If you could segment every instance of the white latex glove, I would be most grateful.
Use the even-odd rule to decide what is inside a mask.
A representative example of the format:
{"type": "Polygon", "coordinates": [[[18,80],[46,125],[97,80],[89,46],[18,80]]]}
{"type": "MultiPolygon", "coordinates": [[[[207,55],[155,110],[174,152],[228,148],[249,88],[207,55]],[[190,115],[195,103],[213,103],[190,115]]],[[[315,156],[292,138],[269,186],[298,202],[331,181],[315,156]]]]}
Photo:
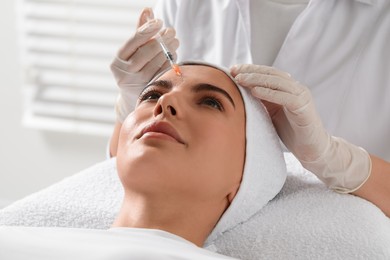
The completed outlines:
{"type": "Polygon", "coordinates": [[[250,65],[237,65],[231,68],[231,74],[241,86],[250,88],[253,95],[262,100],[270,115],[273,123],[279,136],[285,145],[297,158],[302,163],[303,167],[311,171],[330,188],[339,192],[345,193],[352,192],[361,187],[368,178],[371,172],[371,160],[369,154],[363,149],[347,142],[345,140],[329,135],[323,126],[320,118],[317,112],[309,89],[293,79],[289,74],[268,66],[250,65]]]}
{"type": "Polygon", "coordinates": [[[175,30],[170,28],[160,31],[163,25],[162,21],[154,18],[153,10],[149,8],[145,8],[140,15],[136,32],[120,49],[110,67],[113,74],[119,87],[120,93],[118,97],[116,107],[117,121],[123,123],[128,114],[133,111],[139,94],[146,84],[159,72],[170,66],[159,44],[153,37],[159,32],[161,37],[173,56],[176,57],[176,51],[179,45],[178,41],[175,37],[175,30]]]}

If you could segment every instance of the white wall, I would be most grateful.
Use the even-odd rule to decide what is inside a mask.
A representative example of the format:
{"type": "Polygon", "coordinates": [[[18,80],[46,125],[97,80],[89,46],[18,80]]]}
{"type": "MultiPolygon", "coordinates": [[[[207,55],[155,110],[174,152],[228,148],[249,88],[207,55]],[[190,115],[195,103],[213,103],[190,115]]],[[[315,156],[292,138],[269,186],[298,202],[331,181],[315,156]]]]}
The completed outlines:
{"type": "Polygon", "coordinates": [[[1,34],[0,49],[0,173],[0,208],[4,205],[28,195],[83,169],[105,158],[105,150],[108,138],[49,132],[24,128],[21,124],[22,112],[21,76],[18,54],[16,24],[15,1],[0,1],[0,30],[1,34]]]}

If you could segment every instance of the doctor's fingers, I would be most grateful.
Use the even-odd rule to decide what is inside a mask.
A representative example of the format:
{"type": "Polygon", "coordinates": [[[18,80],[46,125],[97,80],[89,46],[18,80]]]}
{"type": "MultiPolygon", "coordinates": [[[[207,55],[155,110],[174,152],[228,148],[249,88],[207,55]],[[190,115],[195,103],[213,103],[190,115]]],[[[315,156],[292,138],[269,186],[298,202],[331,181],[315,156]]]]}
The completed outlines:
{"type": "Polygon", "coordinates": [[[147,22],[153,19],[154,19],[154,13],[152,8],[147,7],[143,9],[140,16],[139,17],[137,27],[138,28],[145,24],[147,22]]]}
{"type": "MultiPolygon", "coordinates": [[[[166,58],[165,54],[162,52],[160,52],[157,56],[153,58],[150,62],[146,64],[144,68],[142,69],[141,74],[146,78],[152,79],[155,75],[162,71],[171,66],[169,62],[166,58]]],[[[176,53],[173,53],[173,58],[176,59],[176,53]]]]}
{"type": "Polygon", "coordinates": [[[253,95],[261,99],[284,106],[291,112],[298,112],[305,107],[310,103],[312,99],[311,94],[308,88],[298,82],[291,79],[287,80],[287,79],[274,76],[270,76],[255,74],[240,74],[238,77],[238,82],[241,86],[250,88],[253,95]]]}
{"type": "Polygon", "coordinates": [[[162,21],[157,19],[152,20],[147,22],[137,29],[133,36],[129,39],[127,41],[119,50],[117,54],[119,58],[124,60],[128,60],[131,56],[138,48],[146,43],[154,36],[160,31],[163,25],[162,21]]]}
{"type": "MultiPolygon", "coordinates": [[[[160,67],[160,71],[159,69],[158,73],[162,71],[163,70],[164,70],[169,67],[171,67],[171,64],[170,63],[166,58],[164,54],[165,61],[164,64],[160,67]]],[[[176,62],[177,58],[177,54],[176,52],[171,54],[173,55],[173,60],[175,60],[176,62]]]]}
{"type": "Polygon", "coordinates": [[[238,74],[245,73],[252,73],[268,75],[272,75],[277,76],[288,79],[291,79],[291,75],[288,73],[277,69],[273,67],[263,65],[245,64],[238,64],[231,67],[230,71],[233,77],[237,76],[238,74]]]}
{"type": "Polygon", "coordinates": [[[289,93],[283,92],[276,90],[271,89],[262,87],[255,87],[251,89],[251,91],[252,95],[262,100],[264,100],[274,104],[280,105],[284,107],[291,112],[296,111],[301,108],[304,107],[305,103],[304,101],[296,98],[298,97],[289,93]]]}
{"type": "MultiPolygon", "coordinates": [[[[131,57],[128,62],[132,65],[128,69],[132,71],[139,71],[144,67],[146,63],[150,62],[154,57],[163,52],[161,47],[157,40],[153,39],[146,44],[140,47],[131,57]]],[[[167,32],[163,34],[162,38],[166,47],[172,55],[174,55],[179,46],[179,40],[176,38],[174,38],[175,34],[171,29],[166,29],[167,32]]],[[[163,55],[163,59],[158,59],[156,64],[162,64],[166,59],[165,55],[163,55]]]]}
{"type": "Polygon", "coordinates": [[[258,86],[260,86],[285,92],[290,93],[294,95],[300,95],[304,90],[305,92],[305,87],[298,82],[291,78],[284,78],[277,75],[268,75],[257,73],[239,73],[235,78],[238,84],[244,87],[252,88],[258,86]]]}
{"type": "MultiPolygon", "coordinates": [[[[156,40],[152,39],[145,44],[141,46],[127,59],[123,59],[118,56],[114,61],[112,65],[116,66],[123,70],[130,72],[137,72],[142,70],[145,66],[148,63],[159,54],[162,53],[162,49],[160,45],[156,40]]],[[[174,38],[175,32],[171,29],[165,29],[163,33],[162,37],[165,44],[170,51],[174,55],[179,45],[178,39],[174,38]]],[[[165,60],[163,59],[158,59],[154,61],[160,61],[156,63],[156,64],[161,66],[165,60]]]]}
{"type": "Polygon", "coordinates": [[[154,19],[154,14],[152,8],[144,8],[141,13],[139,17],[137,26],[136,30],[134,34],[122,47],[117,54],[117,57],[123,60],[127,60],[136,49],[143,44],[147,42],[147,41],[161,30],[163,23],[160,19],[154,19]]]}
{"type": "MultiPolygon", "coordinates": [[[[131,86],[135,84],[145,84],[151,80],[155,75],[166,68],[170,65],[166,58],[164,53],[160,52],[154,57],[146,63],[144,67],[139,71],[133,72],[127,69],[128,63],[116,58],[111,65],[111,70],[116,80],[119,87],[122,88],[127,86],[131,86]]],[[[176,52],[172,55],[176,58],[176,52]]]]}

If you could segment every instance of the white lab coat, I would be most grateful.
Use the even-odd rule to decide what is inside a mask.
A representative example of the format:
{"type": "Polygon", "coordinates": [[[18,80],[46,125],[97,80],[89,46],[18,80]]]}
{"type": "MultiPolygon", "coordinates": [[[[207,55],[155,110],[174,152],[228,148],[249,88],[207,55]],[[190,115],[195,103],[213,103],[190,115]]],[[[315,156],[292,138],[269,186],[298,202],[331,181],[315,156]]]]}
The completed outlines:
{"type": "Polygon", "coordinates": [[[289,72],[294,78],[303,83],[311,89],[316,105],[325,126],[331,134],[338,136],[364,148],[369,152],[390,161],[390,0],[313,0],[305,7],[305,0],[265,0],[260,1],[238,0],[210,0],[206,1],[192,0],[162,0],[155,6],[156,16],[162,18],[167,26],[175,27],[181,45],[178,50],[179,60],[201,59],[228,67],[236,63],[253,63],[270,65],[289,72]],[[287,36],[276,31],[277,37],[272,37],[273,29],[279,20],[281,30],[286,30],[287,36]],[[258,23],[254,26],[255,21],[266,15],[270,17],[263,23],[258,23]],[[260,2],[266,5],[270,10],[262,11],[260,2]],[[290,1],[297,5],[282,5],[290,1]],[[275,20],[267,24],[272,17],[274,11],[275,20]],[[290,23],[294,21],[290,29],[290,23]]]}

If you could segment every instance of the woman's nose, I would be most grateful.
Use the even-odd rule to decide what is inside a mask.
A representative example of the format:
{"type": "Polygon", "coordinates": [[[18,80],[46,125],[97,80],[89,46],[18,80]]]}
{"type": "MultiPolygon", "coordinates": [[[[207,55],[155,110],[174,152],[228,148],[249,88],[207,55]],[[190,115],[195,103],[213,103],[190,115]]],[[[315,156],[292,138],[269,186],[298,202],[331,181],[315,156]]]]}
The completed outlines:
{"type": "Polygon", "coordinates": [[[166,95],[161,96],[158,101],[154,110],[154,116],[158,115],[163,114],[167,116],[179,116],[179,106],[177,98],[172,95],[168,94],[164,94],[166,95]]]}

